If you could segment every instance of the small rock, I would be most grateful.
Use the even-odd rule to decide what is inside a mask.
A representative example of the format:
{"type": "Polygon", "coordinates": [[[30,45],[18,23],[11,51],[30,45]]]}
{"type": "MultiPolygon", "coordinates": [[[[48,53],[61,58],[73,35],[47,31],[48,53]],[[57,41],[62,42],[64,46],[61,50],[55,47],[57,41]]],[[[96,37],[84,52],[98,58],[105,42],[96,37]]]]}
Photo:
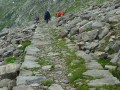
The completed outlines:
{"type": "Polygon", "coordinates": [[[13,90],[35,90],[33,88],[27,85],[22,85],[14,87],[13,86],[13,90]]]}
{"type": "Polygon", "coordinates": [[[45,70],[50,70],[54,67],[51,65],[45,65],[47,66],[43,66],[42,69],[45,70]]]}
{"type": "Polygon", "coordinates": [[[116,69],[116,66],[109,65],[105,65],[105,69],[114,70],[116,69]]]}
{"type": "Polygon", "coordinates": [[[48,89],[49,90],[64,90],[60,85],[56,84],[52,84],[48,89]]]}

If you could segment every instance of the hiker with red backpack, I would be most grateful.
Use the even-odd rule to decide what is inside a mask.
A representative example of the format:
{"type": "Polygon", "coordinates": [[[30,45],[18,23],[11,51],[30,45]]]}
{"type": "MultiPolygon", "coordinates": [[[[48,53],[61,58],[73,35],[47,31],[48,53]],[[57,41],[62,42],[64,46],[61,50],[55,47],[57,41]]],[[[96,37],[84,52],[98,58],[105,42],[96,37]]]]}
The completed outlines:
{"type": "Polygon", "coordinates": [[[56,14],[57,17],[61,17],[61,12],[59,10],[56,14]]]}
{"type": "Polygon", "coordinates": [[[60,17],[65,15],[65,12],[63,10],[62,12],[58,11],[56,14],[57,17],[60,17]]]}

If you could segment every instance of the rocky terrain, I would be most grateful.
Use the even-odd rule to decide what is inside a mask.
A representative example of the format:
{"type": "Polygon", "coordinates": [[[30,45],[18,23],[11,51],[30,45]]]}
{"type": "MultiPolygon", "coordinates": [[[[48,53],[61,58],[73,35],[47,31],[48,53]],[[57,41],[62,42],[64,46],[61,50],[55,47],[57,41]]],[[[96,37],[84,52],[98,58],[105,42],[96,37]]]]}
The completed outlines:
{"type": "MultiPolygon", "coordinates": [[[[0,33],[0,74],[0,90],[119,90],[120,88],[120,47],[120,0],[111,0],[113,1],[108,1],[103,4],[95,5],[89,7],[79,12],[71,14],[67,14],[64,16],[59,18],[53,17],[49,23],[50,24],[45,24],[42,20],[39,24],[35,24],[34,21],[28,22],[26,26],[22,27],[15,26],[10,28],[4,28],[0,33]]],[[[27,4],[26,7],[28,6],[31,4],[27,4]]],[[[40,0],[43,1],[45,0],[40,0]]]]}
{"type": "Polygon", "coordinates": [[[118,66],[117,70],[118,69],[119,71],[119,63],[118,65],[119,59],[120,41],[120,5],[120,1],[118,0],[116,0],[112,2],[107,2],[102,5],[102,4],[90,7],[81,12],[75,14],[71,14],[67,16],[59,18],[57,21],[58,23],[55,25],[58,26],[63,27],[63,29],[59,35],[63,38],[68,37],[72,39],[74,39],[74,43],[75,43],[79,46],[79,50],[85,51],[88,54],[93,54],[99,56],[103,58],[107,58],[111,60],[111,62],[117,64],[118,66]]]}

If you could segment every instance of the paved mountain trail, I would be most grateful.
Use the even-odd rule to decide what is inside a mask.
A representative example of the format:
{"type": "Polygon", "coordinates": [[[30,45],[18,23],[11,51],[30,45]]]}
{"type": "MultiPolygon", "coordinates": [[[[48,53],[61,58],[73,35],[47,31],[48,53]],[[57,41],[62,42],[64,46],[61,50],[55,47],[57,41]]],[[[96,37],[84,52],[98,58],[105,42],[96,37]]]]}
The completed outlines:
{"type": "MultiPolygon", "coordinates": [[[[28,89],[22,89],[25,90],[76,90],[71,84],[68,77],[69,76],[73,75],[72,74],[68,72],[68,68],[65,60],[66,58],[65,57],[71,53],[67,53],[67,51],[68,49],[73,50],[75,45],[76,44],[68,43],[65,45],[63,45],[63,40],[59,38],[58,39],[57,33],[59,32],[60,28],[53,27],[49,25],[40,24],[42,25],[38,25],[36,30],[33,36],[32,43],[31,45],[26,48],[26,54],[23,64],[22,62],[20,73],[18,77],[17,78],[17,86],[12,90],[18,90],[19,87],[19,89],[22,87],[28,89]],[[68,46],[68,48],[67,49],[61,48],[61,46],[65,47],[68,46]],[[73,45],[72,49],[71,46],[71,45],[73,45]]],[[[103,70],[102,66],[89,54],[87,54],[83,51],[78,51],[78,49],[75,53],[78,57],[82,57],[84,60],[84,66],[88,69],[82,74],[85,78],[87,76],[92,77],[92,79],[88,78],[82,79],[83,78],[79,78],[79,84],[82,85],[82,83],[86,82],[87,84],[85,85],[88,85],[92,87],[93,88],[89,88],[89,90],[96,90],[95,88],[96,86],[107,85],[111,85],[118,84],[120,83],[118,79],[114,77],[113,76],[108,70],[103,70]]],[[[73,60],[73,66],[77,61],[79,64],[79,60],[73,60]]],[[[97,89],[100,90],[102,89],[97,89]]]]}

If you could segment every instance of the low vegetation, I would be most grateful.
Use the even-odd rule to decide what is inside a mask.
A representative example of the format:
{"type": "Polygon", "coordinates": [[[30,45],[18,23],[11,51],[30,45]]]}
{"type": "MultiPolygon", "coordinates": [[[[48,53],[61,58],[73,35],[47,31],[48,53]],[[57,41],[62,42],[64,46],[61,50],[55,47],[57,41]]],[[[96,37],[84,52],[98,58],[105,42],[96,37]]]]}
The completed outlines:
{"type": "Polygon", "coordinates": [[[7,58],[6,61],[9,65],[9,63],[14,63],[16,60],[16,58],[12,56],[11,56],[7,58]]]}
{"type": "Polygon", "coordinates": [[[25,50],[26,47],[30,45],[31,45],[31,41],[27,40],[26,41],[22,43],[22,47],[19,49],[24,50],[25,50]]]}
{"type": "Polygon", "coordinates": [[[44,57],[40,57],[38,61],[37,59],[38,64],[43,65],[52,65],[51,60],[52,59],[46,56],[42,56],[44,57]]]}
{"type": "Polygon", "coordinates": [[[104,69],[105,67],[105,65],[113,65],[115,64],[111,63],[109,59],[100,58],[97,60],[103,67],[104,69]]]}
{"type": "Polygon", "coordinates": [[[51,79],[45,79],[47,80],[43,80],[41,83],[42,85],[47,86],[51,86],[53,82],[53,80],[51,79]]]}

